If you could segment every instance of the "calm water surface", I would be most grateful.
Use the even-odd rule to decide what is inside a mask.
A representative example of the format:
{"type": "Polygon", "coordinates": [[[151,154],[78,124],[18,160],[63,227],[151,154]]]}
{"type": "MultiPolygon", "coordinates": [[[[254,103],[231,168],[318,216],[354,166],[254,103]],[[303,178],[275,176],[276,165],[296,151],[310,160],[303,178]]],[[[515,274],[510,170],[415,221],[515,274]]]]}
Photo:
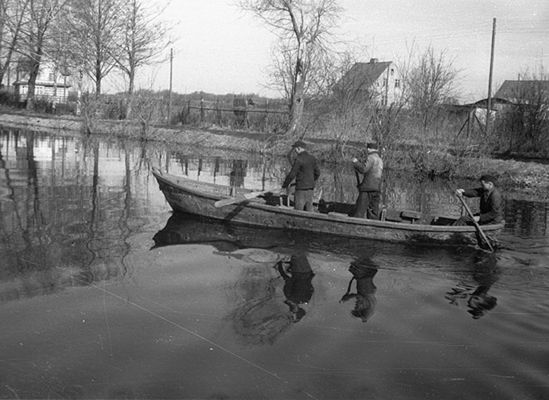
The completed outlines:
{"type": "MultiPolygon", "coordinates": [[[[549,270],[548,203],[532,202],[511,194],[506,199],[506,229],[501,238],[501,249],[494,255],[468,248],[419,247],[235,226],[172,213],[149,170],[153,166],[208,182],[231,183],[254,189],[278,188],[287,168],[286,161],[227,154],[200,154],[193,150],[176,152],[157,146],[43,135],[26,131],[5,130],[0,133],[0,377],[0,398],[77,398],[330,399],[549,399],[549,270]],[[294,273],[284,271],[291,259],[294,273]]],[[[413,177],[388,174],[383,201],[390,206],[455,215],[461,211],[451,189],[471,182],[417,182],[413,177]]],[[[328,200],[354,199],[354,175],[344,166],[323,168],[322,196],[328,200]]]]}

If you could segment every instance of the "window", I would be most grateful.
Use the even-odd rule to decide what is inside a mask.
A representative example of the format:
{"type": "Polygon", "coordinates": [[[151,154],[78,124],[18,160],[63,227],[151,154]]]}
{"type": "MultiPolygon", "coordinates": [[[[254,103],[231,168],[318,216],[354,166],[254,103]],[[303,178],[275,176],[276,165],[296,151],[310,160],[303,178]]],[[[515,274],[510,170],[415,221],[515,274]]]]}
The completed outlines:
{"type": "Polygon", "coordinates": [[[387,78],[384,78],[383,81],[383,87],[387,86],[388,81],[387,78]]]}
{"type": "Polygon", "coordinates": [[[396,88],[400,88],[400,79],[395,79],[395,83],[394,87],[396,88]]]}

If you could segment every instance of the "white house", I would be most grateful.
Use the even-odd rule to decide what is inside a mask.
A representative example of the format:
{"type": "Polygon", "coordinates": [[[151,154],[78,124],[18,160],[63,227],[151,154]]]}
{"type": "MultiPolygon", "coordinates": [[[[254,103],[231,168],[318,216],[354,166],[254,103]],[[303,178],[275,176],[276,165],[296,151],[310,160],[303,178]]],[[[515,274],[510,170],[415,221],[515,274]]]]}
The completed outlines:
{"type": "Polygon", "coordinates": [[[369,62],[365,63],[363,62],[355,63],[336,85],[336,90],[344,91],[353,94],[353,96],[359,96],[365,99],[371,99],[383,106],[389,106],[399,101],[402,94],[402,79],[395,65],[392,61],[379,62],[377,58],[371,58],[369,62]]]}
{"type": "MultiPolygon", "coordinates": [[[[71,85],[69,82],[69,73],[63,74],[50,63],[42,63],[35,84],[35,98],[40,99],[47,100],[53,103],[66,103],[71,85]]],[[[25,101],[27,97],[28,87],[29,71],[24,62],[18,62],[16,81],[14,82],[15,92],[18,97],[19,101],[25,101]]]]}

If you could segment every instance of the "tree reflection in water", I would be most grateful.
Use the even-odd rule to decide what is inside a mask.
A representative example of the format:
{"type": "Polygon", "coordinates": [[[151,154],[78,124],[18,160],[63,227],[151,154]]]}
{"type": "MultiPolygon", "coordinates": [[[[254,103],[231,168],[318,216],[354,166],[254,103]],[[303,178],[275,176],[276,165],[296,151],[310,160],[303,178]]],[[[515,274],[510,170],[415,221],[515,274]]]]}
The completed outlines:
{"type": "Polygon", "coordinates": [[[242,275],[237,281],[235,288],[235,297],[239,299],[238,305],[229,317],[237,334],[241,337],[246,344],[253,345],[273,344],[281,334],[285,332],[291,324],[291,319],[283,303],[277,294],[277,287],[280,281],[270,268],[266,268],[262,265],[256,265],[243,269],[242,275]]]}
{"type": "Polygon", "coordinates": [[[237,334],[248,344],[256,345],[273,344],[292,324],[301,320],[307,314],[304,305],[309,303],[314,291],[312,280],[314,273],[305,253],[299,252],[290,257],[277,261],[272,268],[268,268],[258,263],[250,267],[243,269],[242,275],[237,281],[235,288],[235,298],[239,299],[239,304],[229,317],[237,334]],[[280,276],[285,284],[281,290],[280,276]],[[276,271],[280,275],[275,275],[276,271]]]}

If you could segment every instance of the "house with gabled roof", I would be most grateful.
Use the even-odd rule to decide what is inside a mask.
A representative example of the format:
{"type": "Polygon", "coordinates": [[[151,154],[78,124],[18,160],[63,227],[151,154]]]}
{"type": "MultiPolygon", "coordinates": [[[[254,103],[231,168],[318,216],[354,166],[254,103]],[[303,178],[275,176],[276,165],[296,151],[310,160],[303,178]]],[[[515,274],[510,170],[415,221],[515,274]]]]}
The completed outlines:
{"type": "Polygon", "coordinates": [[[394,103],[398,102],[402,94],[402,79],[395,65],[392,61],[385,61],[381,62],[376,58],[371,58],[369,62],[356,62],[343,77],[339,80],[335,86],[335,90],[342,91],[351,95],[356,98],[372,100],[382,106],[389,106],[394,103]]]}
{"type": "Polygon", "coordinates": [[[540,104],[549,105],[549,80],[506,80],[497,91],[494,96],[494,98],[504,99],[515,104],[540,104]]]}

